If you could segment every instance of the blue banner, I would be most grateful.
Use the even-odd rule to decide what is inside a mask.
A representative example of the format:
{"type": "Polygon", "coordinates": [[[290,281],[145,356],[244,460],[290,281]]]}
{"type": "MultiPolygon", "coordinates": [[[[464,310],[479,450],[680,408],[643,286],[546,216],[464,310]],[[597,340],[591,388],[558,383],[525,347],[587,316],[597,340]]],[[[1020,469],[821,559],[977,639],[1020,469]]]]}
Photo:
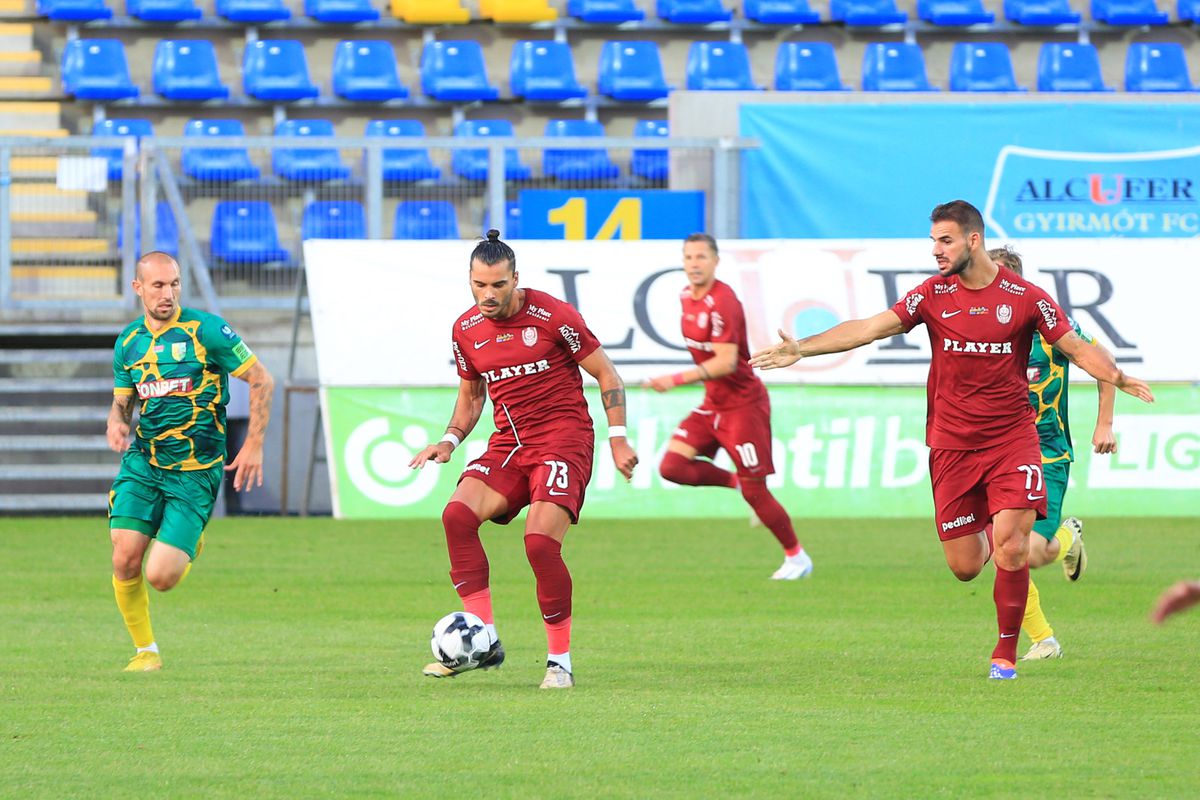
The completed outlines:
{"type": "Polygon", "coordinates": [[[937,204],[961,197],[982,210],[989,235],[1002,238],[1145,237],[1195,237],[1200,229],[1200,104],[1061,103],[939,104],[886,105],[744,105],[740,113],[741,135],[758,138],[762,146],[744,157],[741,236],[745,238],[910,238],[927,234],[929,212],[937,204]]]}
{"type": "Polygon", "coordinates": [[[524,190],[519,193],[522,238],[531,239],[606,240],[681,239],[694,232],[704,230],[704,193],[660,190],[524,190]]]}

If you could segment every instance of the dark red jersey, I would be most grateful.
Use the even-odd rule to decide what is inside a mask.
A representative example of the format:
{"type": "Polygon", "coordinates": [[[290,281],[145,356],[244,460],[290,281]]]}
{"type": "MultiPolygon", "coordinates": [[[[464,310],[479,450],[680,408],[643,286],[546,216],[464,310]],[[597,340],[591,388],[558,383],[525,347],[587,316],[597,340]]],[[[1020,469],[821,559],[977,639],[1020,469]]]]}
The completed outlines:
{"type": "Polygon", "coordinates": [[[736,370],[729,375],[705,382],[705,396],[702,408],[718,410],[730,409],[766,400],[766,388],[748,363],[750,355],[743,307],[731,287],[717,280],[703,297],[697,300],[692,298],[690,289],[684,289],[681,295],[682,314],[681,327],[685,343],[695,363],[699,364],[713,357],[713,343],[732,343],[737,345],[738,355],[736,370]]]}
{"type": "Polygon", "coordinates": [[[1041,289],[1003,267],[988,287],[976,290],[965,287],[957,277],[934,276],[906,294],[892,309],[899,317],[906,331],[923,322],[928,329],[932,357],[927,386],[927,444],[934,449],[967,450],[996,446],[1030,435],[1036,439],[1033,409],[1029,403],[1026,371],[1033,331],[1037,330],[1051,344],[1073,329],[1070,321],[1055,301],[1041,289]]]}
{"type": "Polygon", "coordinates": [[[488,320],[474,306],[460,317],[453,326],[452,343],[459,376],[466,380],[484,380],[493,405],[496,430],[494,442],[509,440],[520,446],[549,443],[565,439],[594,439],[592,422],[584,396],[578,364],[601,345],[574,307],[543,292],[525,289],[523,306],[508,319],[488,320]]]}

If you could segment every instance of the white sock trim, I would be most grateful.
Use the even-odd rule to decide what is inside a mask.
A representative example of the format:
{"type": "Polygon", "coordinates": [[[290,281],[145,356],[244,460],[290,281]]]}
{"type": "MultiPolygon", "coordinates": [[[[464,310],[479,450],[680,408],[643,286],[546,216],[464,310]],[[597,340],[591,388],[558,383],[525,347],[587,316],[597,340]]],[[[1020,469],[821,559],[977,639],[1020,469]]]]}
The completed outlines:
{"type": "Polygon", "coordinates": [[[570,654],[568,653],[559,654],[549,653],[547,659],[548,661],[556,663],[569,673],[573,673],[570,654]]]}
{"type": "Polygon", "coordinates": [[[150,645],[143,647],[137,647],[137,653],[148,652],[159,653],[159,649],[156,642],[152,642],[150,645]]]}

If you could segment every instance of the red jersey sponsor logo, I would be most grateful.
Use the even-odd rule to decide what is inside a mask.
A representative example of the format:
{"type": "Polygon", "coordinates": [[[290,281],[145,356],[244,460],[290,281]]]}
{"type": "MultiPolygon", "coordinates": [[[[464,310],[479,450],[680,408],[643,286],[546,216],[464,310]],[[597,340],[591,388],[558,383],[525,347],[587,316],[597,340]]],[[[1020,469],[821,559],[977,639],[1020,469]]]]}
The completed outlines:
{"type": "Polygon", "coordinates": [[[969,308],[969,315],[973,316],[984,315],[989,313],[989,308],[985,306],[977,306],[969,308]]]}
{"type": "Polygon", "coordinates": [[[499,334],[495,337],[495,342],[499,344],[501,343],[505,343],[514,339],[514,334],[510,333],[505,333],[499,334]]]}
{"type": "Polygon", "coordinates": [[[718,337],[722,335],[725,327],[725,323],[724,319],[720,313],[714,310],[711,315],[712,333],[713,336],[718,337]]]}
{"type": "Polygon", "coordinates": [[[531,316],[542,321],[549,321],[552,312],[548,310],[531,303],[526,306],[527,313],[531,316]]]}
{"type": "Polygon", "coordinates": [[[1024,295],[1027,287],[1022,285],[1013,283],[1004,278],[1001,278],[999,288],[1012,294],[1020,296],[1024,295]]]}
{"type": "Polygon", "coordinates": [[[689,337],[684,336],[685,345],[689,348],[709,352],[713,352],[713,347],[711,342],[698,341],[689,337]]]}
{"type": "Polygon", "coordinates": [[[536,374],[550,369],[549,359],[540,359],[534,362],[502,367],[498,369],[488,370],[481,372],[482,377],[489,384],[517,377],[521,377],[536,374]]]}
{"type": "Polygon", "coordinates": [[[474,471],[479,472],[485,475],[490,475],[490,467],[482,464],[470,464],[465,468],[464,472],[469,472],[474,471]]]}
{"type": "Polygon", "coordinates": [[[915,315],[917,308],[924,299],[924,295],[918,292],[913,292],[906,297],[904,302],[906,311],[910,317],[915,315]]]}
{"type": "Polygon", "coordinates": [[[482,322],[484,318],[481,312],[476,314],[464,320],[460,320],[460,329],[464,331],[469,329],[482,322]]]}
{"type": "Polygon", "coordinates": [[[1000,355],[1013,353],[1012,342],[978,342],[970,341],[962,342],[956,339],[944,338],[944,344],[943,351],[948,352],[982,354],[993,354],[1000,355]]]}
{"type": "Polygon", "coordinates": [[[180,395],[192,392],[193,383],[191,377],[182,377],[137,383],[136,388],[139,398],[143,400],[162,397],[169,395],[180,395]]]}
{"type": "Polygon", "coordinates": [[[935,295],[946,294],[952,294],[956,292],[958,287],[957,283],[952,284],[935,284],[933,288],[935,295]]]}

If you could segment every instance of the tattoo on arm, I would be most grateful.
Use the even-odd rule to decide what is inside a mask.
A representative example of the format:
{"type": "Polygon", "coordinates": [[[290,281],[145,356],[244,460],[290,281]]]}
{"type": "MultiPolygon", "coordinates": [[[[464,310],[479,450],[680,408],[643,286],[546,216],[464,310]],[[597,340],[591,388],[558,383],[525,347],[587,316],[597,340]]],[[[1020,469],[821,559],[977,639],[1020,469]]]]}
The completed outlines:
{"type": "Polygon", "coordinates": [[[607,410],[625,406],[625,391],[623,387],[612,389],[602,392],[602,399],[604,407],[607,410]]]}
{"type": "Polygon", "coordinates": [[[274,381],[270,374],[263,368],[250,377],[250,426],[247,435],[262,440],[265,436],[265,432],[268,426],[273,398],[274,381]]]}
{"type": "Polygon", "coordinates": [[[456,431],[460,438],[465,438],[467,434],[465,430],[458,426],[452,424],[447,426],[447,432],[452,431],[456,431]]]}
{"type": "Polygon", "coordinates": [[[113,409],[119,416],[120,420],[127,424],[131,423],[133,411],[133,395],[115,395],[113,403],[113,409]]]}

